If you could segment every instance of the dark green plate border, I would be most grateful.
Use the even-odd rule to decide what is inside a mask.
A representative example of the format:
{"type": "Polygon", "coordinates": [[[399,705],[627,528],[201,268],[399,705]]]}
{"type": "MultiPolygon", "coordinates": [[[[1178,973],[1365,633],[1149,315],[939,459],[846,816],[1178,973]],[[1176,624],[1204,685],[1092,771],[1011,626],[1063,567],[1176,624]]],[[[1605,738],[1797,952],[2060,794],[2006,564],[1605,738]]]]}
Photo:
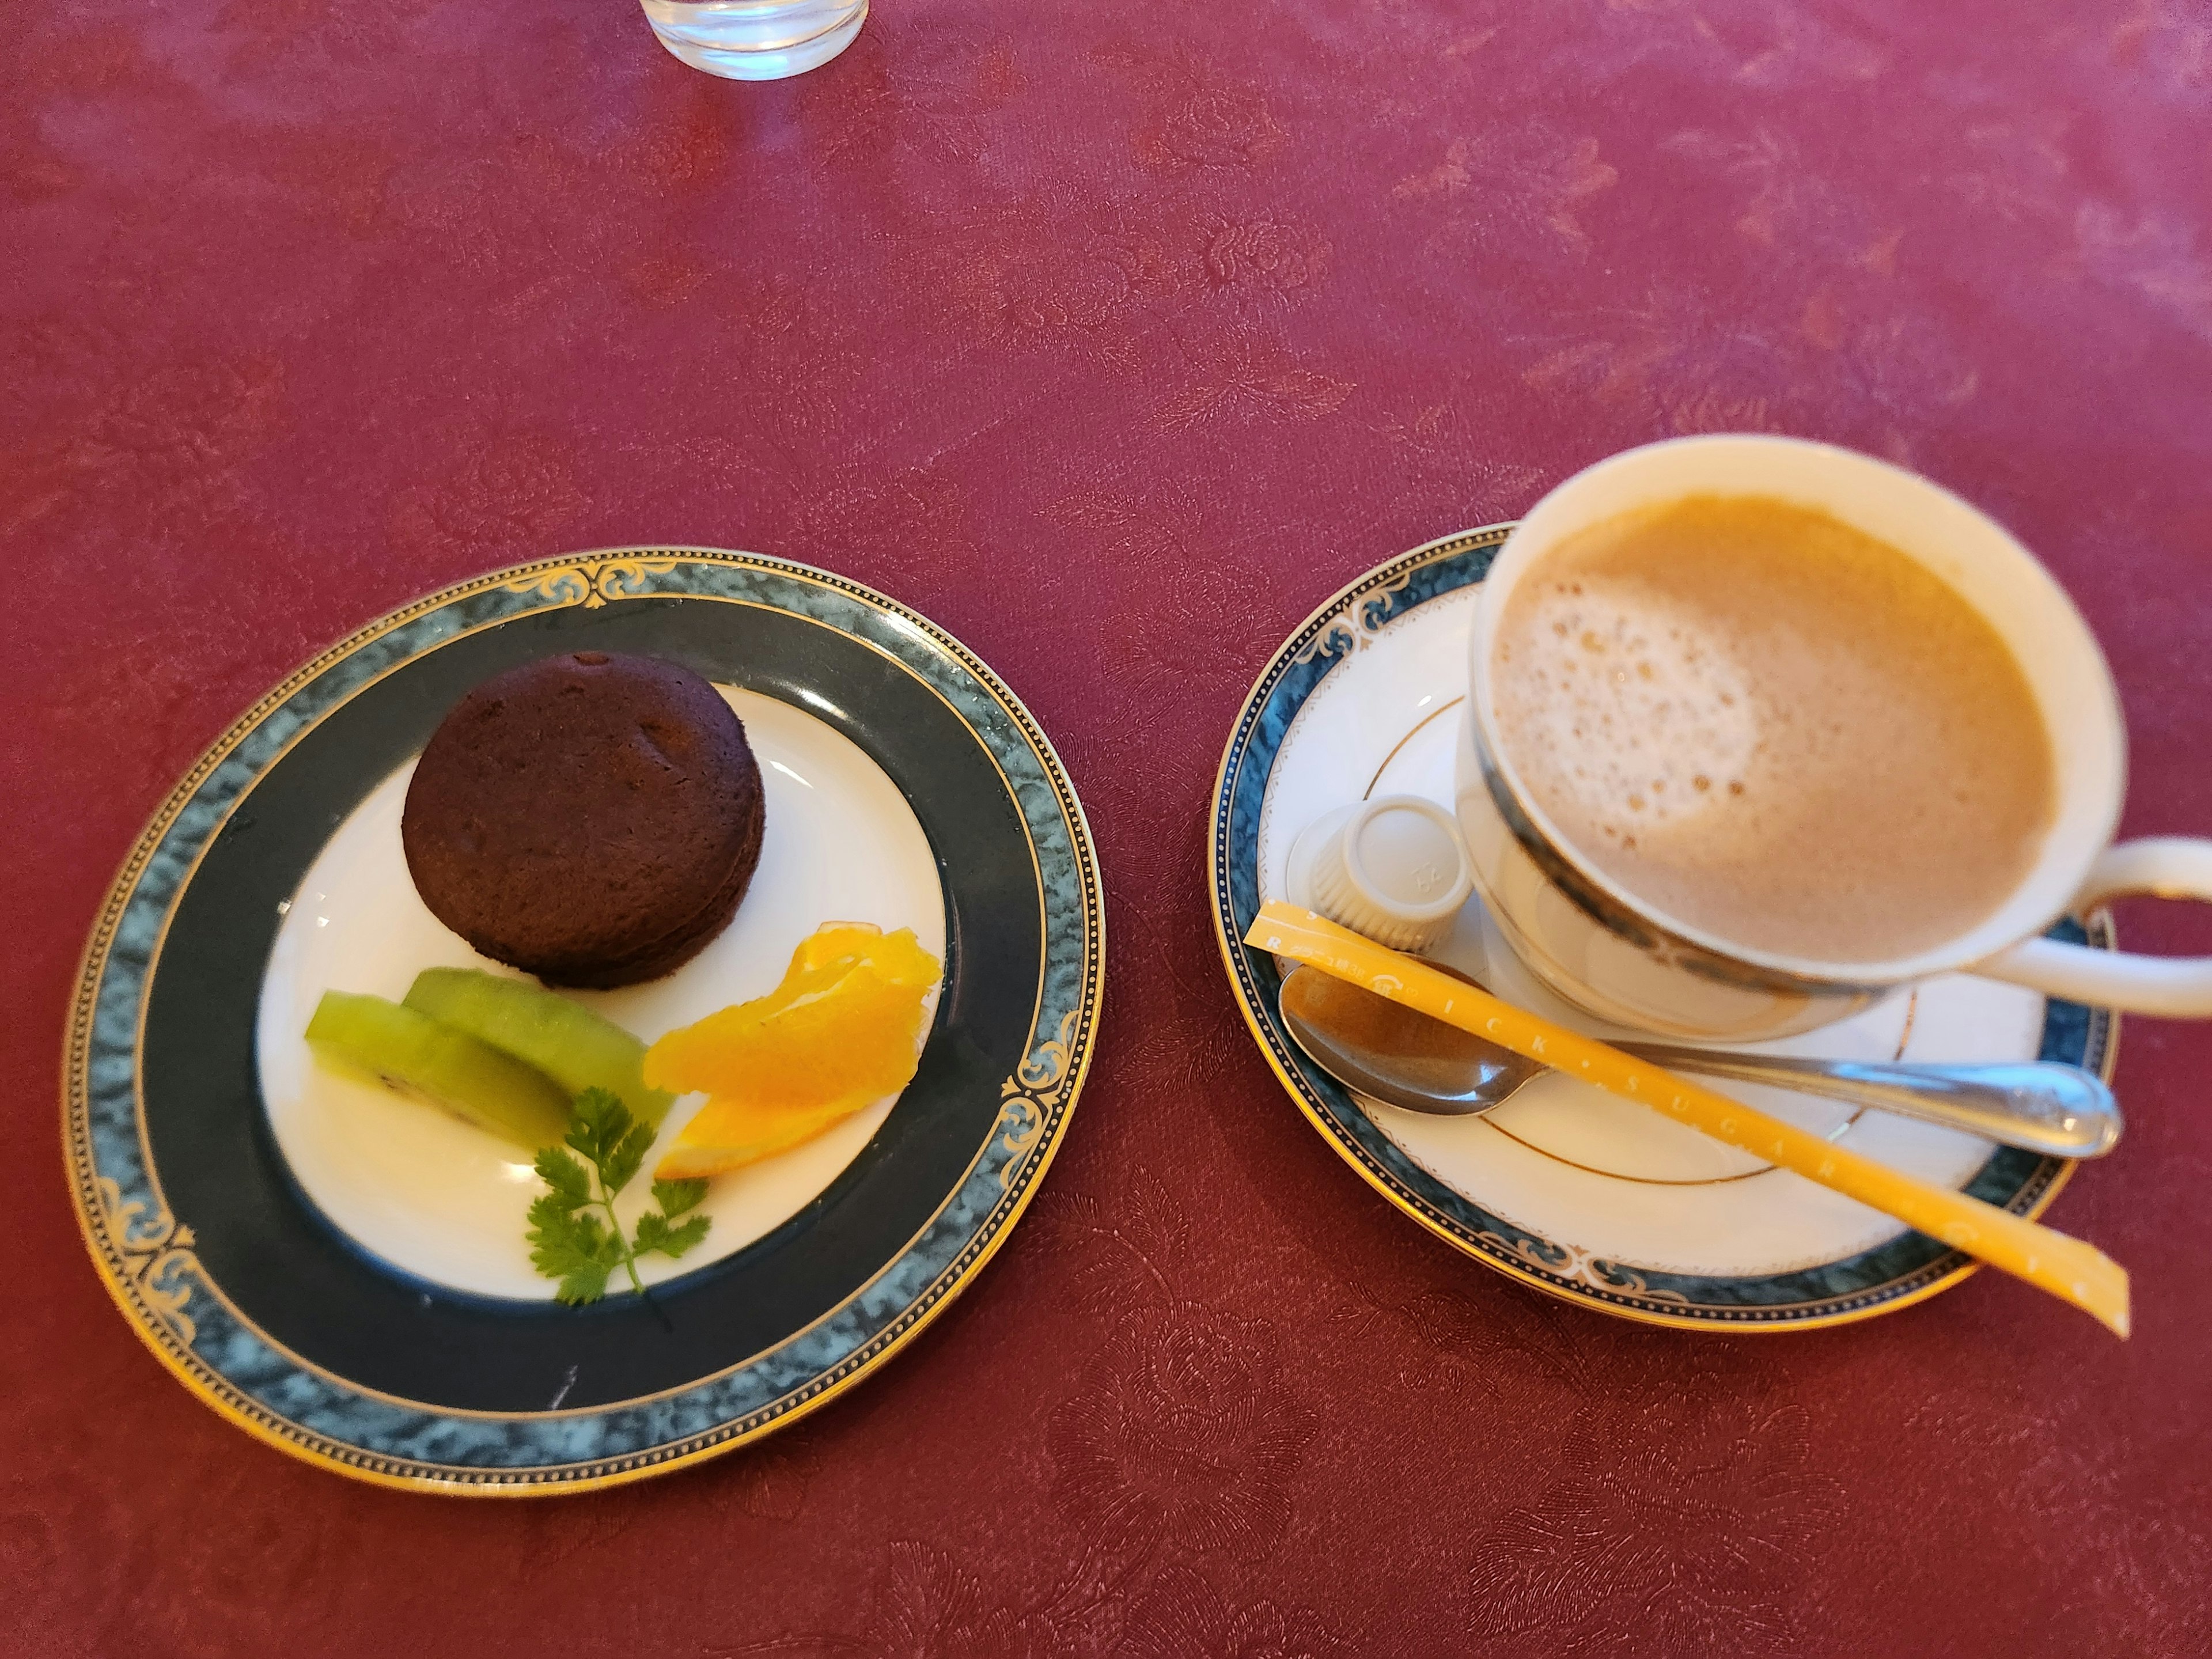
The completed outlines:
{"type": "MultiPolygon", "coordinates": [[[[1480,582],[1511,528],[1510,522],[1441,538],[1382,565],[1341,590],[1294,632],[1261,671],[1231,733],[1217,782],[1208,861],[1216,932],[1233,992],[1261,1049],[1288,1091],[1329,1144],[1398,1207],[1486,1264],[1566,1299],[1631,1318],[1680,1327],[1749,1331],[1813,1328],[1885,1313],[1944,1289],[1978,1267],[1972,1258],[1915,1231],[1849,1258],[1790,1273],[1737,1278],[1678,1274],[1608,1261],[1489,1213],[1413,1163],[1366,1115],[1353,1097],[1290,1041],[1279,1018],[1279,976],[1273,957],[1240,943],[1259,908],[1257,842],[1266,787],[1281,743],[1299,708],[1329,671],[1370,642],[1384,626],[1427,601],[1480,582]]],[[[1973,1196],[2025,1216],[2040,1212],[2073,1169],[2070,1161],[2000,1147],[1964,1188],[1973,1196]]],[[[2054,1000],[2047,1005],[2040,1057],[2084,1066],[2109,1078],[2117,1043],[2116,1015],[2054,1000]]],[[[2087,933],[2067,921],[2052,933],[2111,946],[2110,920],[2100,913],[2087,933]]]]}
{"type": "Polygon", "coordinates": [[[500,572],[434,594],[368,627],[305,666],[245,714],[180,782],[125,863],[88,942],[69,1026],[62,1086],[64,1150],[82,1231],[109,1291],[149,1346],[194,1392],[257,1435],[310,1461],[385,1484],[494,1495],[578,1490],[656,1473],[730,1448],[819,1403],[865,1375],[927,1322],[979,1270],[1030,1198],[1061,1138],[1092,1054],[1103,968],[1103,896],[1092,842],[1071,782],[1035,720],[981,660],[919,614],[843,578],[770,558],[714,550],[651,547],[579,554],[500,572]],[[207,848],[252,787],[308,731],[366,688],[455,638],[520,624],[559,632],[562,613],[673,601],[720,601],[800,615],[860,641],[929,686],[989,753],[1028,834],[1043,925],[1043,953],[1026,1054],[997,1085],[998,1111],[972,1160],[921,1229],[862,1286],[805,1328],[678,1389],[583,1409],[506,1412],[442,1409],[354,1385],[276,1344],[232,1304],[195,1255],[196,1236],[167,1206],[146,1133],[141,1097],[142,1025],[166,930],[207,848]]]}

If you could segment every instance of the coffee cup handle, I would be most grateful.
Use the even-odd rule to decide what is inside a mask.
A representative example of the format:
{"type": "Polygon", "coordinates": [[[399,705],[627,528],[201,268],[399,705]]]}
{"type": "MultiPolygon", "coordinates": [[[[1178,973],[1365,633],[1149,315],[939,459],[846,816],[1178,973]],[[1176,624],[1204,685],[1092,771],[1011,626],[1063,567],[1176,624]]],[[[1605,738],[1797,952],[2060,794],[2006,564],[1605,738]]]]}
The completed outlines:
{"type": "MultiPolygon", "coordinates": [[[[2162,957],[2100,950],[2039,938],[2023,941],[1975,965],[1971,971],[2084,1004],[2166,1018],[2212,1018],[2212,957],[2162,957]]],[[[2072,907],[2078,915],[2112,897],[2134,894],[2212,902],[2212,841],[2180,837],[2150,837],[2116,845],[2100,856],[2072,907]]]]}

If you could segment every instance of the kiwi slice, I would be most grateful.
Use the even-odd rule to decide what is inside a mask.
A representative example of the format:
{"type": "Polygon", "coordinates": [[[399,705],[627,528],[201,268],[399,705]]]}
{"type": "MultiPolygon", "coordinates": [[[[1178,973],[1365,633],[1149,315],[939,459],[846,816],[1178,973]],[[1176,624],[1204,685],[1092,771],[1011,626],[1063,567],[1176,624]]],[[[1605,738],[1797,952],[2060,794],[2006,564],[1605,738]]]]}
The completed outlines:
{"type": "Polygon", "coordinates": [[[340,1069],[368,1073],[388,1085],[429,1101],[529,1151],[562,1143],[570,1113],[570,1098],[553,1079],[485,1042],[410,1008],[380,998],[333,991],[325,993],[306,1030],[306,1039],[319,1059],[340,1069]]]}
{"type": "Polygon", "coordinates": [[[646,1044],[590,1008],[531,982],[466,969],[433,968],[420,972],[404,999],[406,1006],[479,1039],[547,1074],[572,1096],[592,1086],[607,1090],[623,1100],[635,1118],[657,1128],[676,1097],[671,1092],[646,1087],[641,1073],[646,1044]]]}

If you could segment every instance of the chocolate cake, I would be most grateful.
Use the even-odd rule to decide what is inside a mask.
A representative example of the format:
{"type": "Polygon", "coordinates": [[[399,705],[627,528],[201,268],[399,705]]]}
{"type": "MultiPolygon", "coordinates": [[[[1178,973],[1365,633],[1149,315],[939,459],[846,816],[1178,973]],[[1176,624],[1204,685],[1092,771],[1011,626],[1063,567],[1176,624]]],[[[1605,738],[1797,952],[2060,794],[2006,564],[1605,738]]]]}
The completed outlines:
{"type": "Polygon", "coordinates": [[[651,658],[586,651],[528,663],[478,684],[447,714],[418,761],[403,811],[402,840],[412,878],[429,910],[482,953],[559,986],[606,988],[659,978],[687,961],[728,925],[758,863],[765,819],[762,776],[738,716],[709,684],[683,667],[651,658]]]}

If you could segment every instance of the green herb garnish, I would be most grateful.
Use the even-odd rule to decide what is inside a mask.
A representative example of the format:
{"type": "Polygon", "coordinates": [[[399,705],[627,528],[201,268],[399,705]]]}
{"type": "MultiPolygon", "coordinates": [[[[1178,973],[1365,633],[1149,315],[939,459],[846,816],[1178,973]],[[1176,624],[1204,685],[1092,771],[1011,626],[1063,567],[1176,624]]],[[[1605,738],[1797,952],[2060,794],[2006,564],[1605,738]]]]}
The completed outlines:
{"type": "Polygon", "coordinates": [[[640,1216],[634,1238],[627,1242],[611,1201],[636,1174],[655,1136],[651,1126],[635,1121],[620,1098],[606,1090],[592,1087],[576,1095],[562,1147],[544,1147],[536,1155],[534,1168],[550,1190],[533,1201],[528,1213],[532,1262],[541,1274],[561,1281],[556,1297],[565,1304],[581,1305],[603,1297],[611,1273],[621,1267],[641,1295],[645,1288],[634,1263],[649,1251],[678,1258],[707,1235],[710,1218],[696,1214],[678,1225],[673,1219],[696,1207],[706,1194],[706,1180],[654,1181],[652,1190],[659,1208],[640,1216]]]}

